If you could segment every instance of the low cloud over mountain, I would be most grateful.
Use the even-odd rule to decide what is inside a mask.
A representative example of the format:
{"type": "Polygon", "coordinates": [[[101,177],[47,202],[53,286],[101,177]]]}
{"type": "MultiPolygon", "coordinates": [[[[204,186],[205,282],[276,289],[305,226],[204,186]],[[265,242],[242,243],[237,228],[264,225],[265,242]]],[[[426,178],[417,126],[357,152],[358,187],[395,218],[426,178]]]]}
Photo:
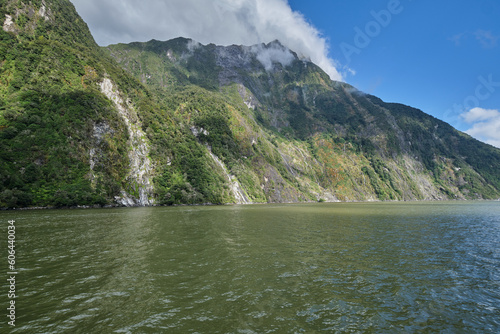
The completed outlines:
{"type": "Polygon", "coordinates": [[[309,58],[327,72],[332,79],[342,81],[342,76],[337,69],[335,61],[328,57],[328,45],[325,39],[315,27],[308,23],[301,13],[294,12],[285,0],[228,0],[210,1],[188,0],[149,0],[140,2],[129,0],[72,0],[78,11],[89,25],[98,44],[103,45],[136,41],[146,41],[151,39],[166,40],[177,37],[191,38],[204,44],[211,43],[223,45],[237,44],[250,45],[278,40],[287,47],[298,53],[302,57],[309,58]]]}

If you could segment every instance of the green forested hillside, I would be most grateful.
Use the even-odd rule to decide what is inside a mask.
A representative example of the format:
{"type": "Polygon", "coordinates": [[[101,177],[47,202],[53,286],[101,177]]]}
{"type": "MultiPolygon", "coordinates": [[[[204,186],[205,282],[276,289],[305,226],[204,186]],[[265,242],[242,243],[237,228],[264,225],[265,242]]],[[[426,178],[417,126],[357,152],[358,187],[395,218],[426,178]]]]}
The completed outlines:
{"type": "MultiPolygon", "coordinates": [[[[320,193],[340,200],[494,198],[498,197],[500,187],[497,169],[500,155],[498,149],[479,142],[419,110],[399,104],[385,103],[376,97],[365,94],[346,84],[330,81],[324,72],[312,63],[298,59],[294,53],[294,60],[285,66],[276,60],[273,69],[266,69],[259,59],[267,49],[287,51],[277,42],[257,47],[230,47],[202,46],[190,40],[180,38],[170,41],[114,45],[106,48],[107,52],[132,74],[158,95],[168,101],[172,90],[183,91],[195,85],[219,96],[233,105],[240,105],[240,114],[257,127],[259,136],[270,143],[270,147],[278,152],[280,158],[275,163],[286,167],[281,175],[299,192],[313,197],[320,193]],[[318,192],[298,187],[294,181],[300,184],[319,185],[322,190],[318,192]],[[303,148],[300,153],[289,148],[303,148]],[[252,107],[242,107],[242,102],[252,107]],[[310,167],[306,172],[305,163],[310,167]]],[[[179,108],[178,103],[169,108],[179,108]]]]}
{"type": "Polygon", "coordinates": [[[147,92],[143,87],[102,54],[90,34],[85,23],[80,19],[69,1],[4,1],[0,5],[0,17],[9,17],[13,19],[9,29],[4,25],[0,33],[0,202],[3,207],[98,205],[110,203],[115,196],[119,196],[126,177],[128,163],[127,152],[127,133],[125,124],[110,101],[101,93],[98,83],[105,77],[113,78],[123,90],[139,101],[147,92]],[[97,149],[100,153],[99,161],[91,171],[90,152],[97,149]],[[107,127],[109,136],[97,137],[94,130],[101,125],[107,127]]]}
{"type": "Polygon", "coordinates": [[[203,45],[181,38],[165,42],[154,41],[99,48],[71,3],[66,0],[24,1],[0,0],[0,17],[5,18],[0,35],[0,207],[105,205],[203,204],[319,201],[455,199],[498,198],[500,194],[499,150],[475,140],[421,111],[403,105],[387,103],[343,83],[332,82],[320,68],[283,47],[278,41],[252,47],[203,45]]]}

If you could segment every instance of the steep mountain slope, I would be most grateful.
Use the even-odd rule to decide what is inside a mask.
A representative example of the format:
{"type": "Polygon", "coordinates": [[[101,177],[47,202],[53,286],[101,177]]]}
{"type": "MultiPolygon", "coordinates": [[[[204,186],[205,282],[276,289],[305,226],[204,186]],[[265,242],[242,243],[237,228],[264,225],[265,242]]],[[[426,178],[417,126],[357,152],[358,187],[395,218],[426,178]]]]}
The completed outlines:
{"type": "Polygon", "coordinates": [[[71,3],[65,0],[27,1],[1,0],[0,17],[5,18],[0,34],[0,201],[2,207],[42,206],[104,205],[116,201],[123,204],[149,204],[153,198],[150,172],[152,168],[148,155],[148,144],[144,137],[137,114],[146,114],[154,105],[144,87],[118,67],[114,61],[105,57],[71,3]]]}
{"type": "MultiPolygon", "coordinates": [[[[204,46],[190,40],[180,38],[165,42],[154,41],[111,46],[106,49],[122,66],[165,100],[172,110],[184,109],[183,104],[171,99],[194,86],[205,88],[207,94],[217,95],[237,111],[225,116],[230,118],[226,123],[231,132],[239,135],[232,138],[234,147],[241,147],[232,156],[219,152],[228,164],[239,164],[238,157],[244,155],[251,163],[247,166],[252,172],[236,173],[238,179],[249,173],[258,181],[252,188],[266,188],[270,166],[277,168],[285,166],[278,173],[290,188],[310,199],[325,197],[330,200],[360,200],[391,199],[396,200],[466,198],[499,198],[500,174],[497,168],[500,162],[500,151],[452,128],[447,124],[413,108],[398,104],[386,103],[375,97],[361,93],[349,85],[331,81],[322,70],[310,62],[299,58],[276,41],[267,45],[222,47],[213,45],[204,46]],[[242,154],[242,148],[252,142],[251,149],[242,154]],[[269,167],[260,163],[260,158],[271,162],[269,167]],[[261,142],[267,149],[258,150],[261,142]]],[[[271,192],[263,194],[268,201],[290,201],[296,198],[271,192]]],[[[191,118],[188,124],[212,131],[210,125],[191,118]]],[[[207,136],[201,136],[197,140],[208,145],[215,144],[207,136]]],[[[198,114],[207,113],[202,101],[194,110],[198,114]]]]}
{"type": "Polygon", "coordinates": [[[385,103],[375,97],[363,94],[347,84],[332,82],[320,68],[285,48],[278,42],[250,47],[203,45],[181,38],[166,42],[136,43],[99,48],[69,0],[0,0],[0,17],[5,18],[0,33],[0,207],[106,205],[202,204],[359,200],[399,200],[465,198],[496,198],[500,196],[499,150],[476,141],[420,111],[402,105],[385,103]]]}

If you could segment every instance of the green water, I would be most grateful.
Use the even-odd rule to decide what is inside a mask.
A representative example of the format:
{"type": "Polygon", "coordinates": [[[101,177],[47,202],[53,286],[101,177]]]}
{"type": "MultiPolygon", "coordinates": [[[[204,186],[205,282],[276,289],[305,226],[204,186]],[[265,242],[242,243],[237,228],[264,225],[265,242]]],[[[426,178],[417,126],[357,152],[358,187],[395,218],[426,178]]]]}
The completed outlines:
{"type": "Polygon", "coordinates": [[[2,258],[0,275],[7,278],[7,220],[16,219],[17,278],[16,329],[7,325],[7,283],[2,284],[0,332],[6,333],[357,333],[500,333],[500,202],[448,203],[403,204],[390,203],[151,208],[15,212],[0,212],[2,258]]]}

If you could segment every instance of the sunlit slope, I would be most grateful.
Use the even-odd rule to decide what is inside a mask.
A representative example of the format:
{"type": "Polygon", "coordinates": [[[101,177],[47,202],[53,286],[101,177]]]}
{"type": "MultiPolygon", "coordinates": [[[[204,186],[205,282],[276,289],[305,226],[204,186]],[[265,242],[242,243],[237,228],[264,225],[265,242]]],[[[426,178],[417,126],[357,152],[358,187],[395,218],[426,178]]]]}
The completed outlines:
{"type": "MultiPolygon", "coordinates": [[[[266,187],[266,179],[259,158],[267,156],[278,156],[271,165],[278,169],[284,166],[280,173],[290,186],[309,198],[317,195],[341,200],[483,198],[498,198],[500,186],[498,168],[500,156],[498,149],[482,143],[419,110],[399,104],[385,103],[376,97],[367,95],[344,83],[332,82],[320,68],[307,60],[302,59],[276,41],[267,45],[222,47],[213,45],[204,46],[191,40],[180,38],[165,42],[154,41],[110,46],[105,50],[128,71],[161,97],[171,111],[186,110],[183,104],[172,100],[172,96],[182,96],[196,87],[198,104],[194,109],[197,116],[220,111],[233,137],[235,151],[230,155],[219,152],[222,160],[229,164],[240,163],[242,154],[247,165],[250,158],[255,160],[248,165],[260,180],[255,188],[266,187]],[[216,96],[234,109],[225,115],[220,109],[214,111],[203,103],[203,95],[216,96]],[[256,136],[267,145],[265,150],[255,152],[260,142],[251,139],[256,136]],[[253,143],[249,152],[240,149],[249,143],[253,143]],[[244,119],[246,126],[242,126],[237,119],[244,119]]],[[[189,112],[184,118],[190,126],[203,126],[189,112]]],[[[214,145],[202,136],[198,141],[203,144],[214,145]]],[[[209,124],[204,123],[206,131],[210,132],[209,124]]]]}

